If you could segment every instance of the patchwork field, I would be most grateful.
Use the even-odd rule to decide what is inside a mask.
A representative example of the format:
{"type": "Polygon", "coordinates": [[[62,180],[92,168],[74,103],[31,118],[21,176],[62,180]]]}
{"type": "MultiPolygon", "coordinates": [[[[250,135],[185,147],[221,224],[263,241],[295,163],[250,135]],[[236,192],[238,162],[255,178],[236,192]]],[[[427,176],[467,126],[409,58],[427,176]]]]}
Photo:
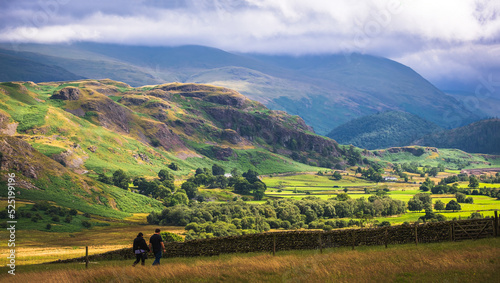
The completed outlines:
{"type": "MultiPolygon", "coordinates": [[[[363,197],[367,198],[378,190],[386,190],[385,195],[395,199],[407,202],[415,195],[423,192],[419,189],[420,183],[426,179],[411,173],[412,179],[408,184],[401,181],[393,182],[382,182],[378,183],[367,181],[356,174],[352,170],[342,174],[342,180],[332,180],[331,174],[322,176],[315,173],[302,174],[287,176],[276,176],[262,178],[268,187],[265,195],[270,198],[279,198],[281,197],[299,199],[310,196],[318,197],[322,199],[328,199],[334,197],[340,193],[347,193],[351,198],[355,199],[363,197]],[[365,189],[369,190],[372,193],[366,193],[365,189]]],[[[444,210],[435,212],[445,215],[447,219],[460,218],[467,218],[474,212],[480,212],[485,217],[494,215],[494,210],[500,210],[500,200],[486,196],[473,195],[474,204],[461,204],[462,210],[453,212],[444,210]]],[[[392,224],[400,224],[404,222],[414,222],[419,220],[417,219],[425,214],[423,210],[420,212],[407,212],[406,214],[389,217],[378,217],[371,220],[373,222],[377,222],[388,221],[392,224]]],[[[441,195],[432,194],[433,203],[439,199],[446,204],[455,197],[453,194],[441,195]]],[[[437,183],[441,179],[457,172],[440,172],[436,178],[430,178],[437,183]]],[[[498,188],[500,184],[492,184],[480,183],[480,187],[484,186],[498,188]]],[[[467,188],[468,182],[459,182],[459,188],[467,188]]]]}

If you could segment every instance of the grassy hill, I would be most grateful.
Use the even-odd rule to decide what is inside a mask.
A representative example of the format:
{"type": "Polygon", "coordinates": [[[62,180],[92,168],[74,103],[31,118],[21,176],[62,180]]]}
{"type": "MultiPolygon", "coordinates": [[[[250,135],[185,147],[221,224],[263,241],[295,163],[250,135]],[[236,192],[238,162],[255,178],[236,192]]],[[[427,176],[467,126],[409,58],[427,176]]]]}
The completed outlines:
{"type": "Polygon", "coordinates": [[[500,119],[494,118],[479,121],[466,126],[450,130],[427,135],[416,141],[415,144],[427,146],[431,146],[445,148],[455,148],[474,153],[500,154],[500,119]]]}
{"type": "Polygon", "coordinates": [[[376,149],[409,145],[413,141],[425,135],[441,130],[441,128],[435,124],[410,113],[395,111],[387,111],[380,113],[366,116],[352,120],[332,130],[327,136],[338,141],[340,144],[351,144],[362,148],[371,149],[376,149]]]}
{"type": "MultiPolygon", "coordinates": [[[[127,46],[108,44],[80,43],[71,45],[45,45],[21,44],[16,56],[42,64],[58,66],[80,76],[96,78],[108,78],[128,83],[134,86],[163,83],[171,81],[204,83],[231,88],[276,110],[283,110],[294,115],[299,115],[320,134],[326,134],[332,129],[352,119],[386,110],[398,110],[420,115],[442,127],[452,128],[467,124],[486,115],[477,111],[473,113],[465,108],[452,96],[446,95],[408,67],[388,59],[359,54],[343,55],[291,56],[268,56],[253,54],[235,54],[212,48],[199,46],[161,47],[127,46]]],[[[9,45],[2,45],[2,53],[9,54],[14,53],[9,45]]]]}
{"type": "MultiPolygon", "coordinates": [[[[252,169],[262,174],[319,170],[316,165],[332,166],[338,163],[344,163],[350,153],[334,141],[314,134],[301,118],[278,111],[271,111],[261,104],[251,100],[233,90],[207,85],[175,83],[134,88],[124,83],[108,80],[84,80],[80,81],[39,83],[28,82],[0,83],[0,134],[1,172],[15,172],[19,179],[19,199],[31,201],[47,200],[58,205],[105,217],[123,218],[134,212],[148,212],[161,208],[161,202],[96,181],[97,174],[110,175],[120,168],[133,177],[156,178],[158,172],[174,162],[181,168],[177,171],[170,170],[179,180],[193,174],[196,168],[209,168],[216,163],[228,172],[235,168],[242,172],[252,169]]],[[[2,174],[4,183],[6,174],[2,174]]]]}

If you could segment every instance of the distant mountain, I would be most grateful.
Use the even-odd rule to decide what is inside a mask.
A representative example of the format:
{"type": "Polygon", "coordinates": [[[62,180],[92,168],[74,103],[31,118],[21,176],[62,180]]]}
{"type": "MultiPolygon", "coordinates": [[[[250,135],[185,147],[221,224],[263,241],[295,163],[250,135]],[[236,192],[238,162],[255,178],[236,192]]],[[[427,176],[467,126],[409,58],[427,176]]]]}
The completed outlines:
{"type": "MultiPolygon", "coordinates": [[[[481,111],[469,111],[451,96],[446,95],[410,68],[389,59],[359,54],[342,55],[288,56],[276,56],[252,54],[235,54],[212,48],[199,46],[161,47],[130,46],[90,43],[79,43],[70,45],[46,45],[24,44],[16,46],[17,50],[13,51],[9,45],[0,46],[5,54],[11,52],[20,57],[42,64],[61,67],[79,76],[97,79],[109,78],[137,86],[171,82],[196,83],[205,83],[234,89],[252,99],[263,103],[271,109],[283,110],[291,114],[300,116],[320,134],[326,134],[333,128],[353,119],[387,110],[397,110],[419,115],[445,128],[452,128],[468,124],[485,116],[481,111]]],[[[21,72],[19,78],[27,78],[21,72]]]]}
{"type": "Polygon", "coordinates": [[[61,67],[52,65],[48,65],[13,55],[2,53],[0,48],[0,64],[1,68],[0,77],[0,81],[27,81],[27,80],[35,82],[52,81],[62,81],[82,79],[85,77],[76,75],[61,67]]]}
{"type": "Polygon", "coordinates": [[[473,153],[496,154],[500,154],[500,119],[496,118],[478,121],[466,126],[454,129],[425,136],[414,143],[418,145],[430,146],[444,148],[456,148],[468,152],[473,153]]]}
{"type": "Polygon", "coordinates": [[[358,118],[350,121],[333,129],[327,136],[338,141],[340,144],[351,144],[361,148],[372,149],[377,149],[409,145],[413,141],[418,138],[428,134],[433,133],[443,129],[435,124],[410,113],[395,111],[387,111],[358,118]]]}

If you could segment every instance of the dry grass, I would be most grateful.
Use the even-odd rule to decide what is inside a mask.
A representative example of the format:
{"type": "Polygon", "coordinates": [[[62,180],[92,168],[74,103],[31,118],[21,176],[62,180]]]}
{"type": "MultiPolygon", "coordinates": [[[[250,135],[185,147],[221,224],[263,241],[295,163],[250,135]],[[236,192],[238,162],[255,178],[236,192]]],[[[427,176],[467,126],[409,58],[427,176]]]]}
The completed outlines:
{"type": "MultiPolygon", "coordinates": [[[[69,233],[59,233],[40,231],[18,231],[16,236],[16,265],[24,265],[35,264],[78,257],[85,255],[85,246],[89,246],[89,254],[96,254],[132,246],[132,242],[139,232],[143,232],[147,241],[158,226],[152,225],[122,224],[115,224],[115,227],[95,227],[92,229],[79,232],[69,233]]],[[[2,231],[0,235],[0,266],[6,266],[9,249],[7,246],[7,233],[2,231]]],[[[164,231],[180,234],[185,232],[184,227],[164,226],[159,228],[164,231]]]]}
{"type": "MultiPolygon", "coordinates": [[[[74,258],[78,257],[85,256],[85,246],[63,247],[46,247],[42,246],[38,248],[34,247],[24,248],[22,247],[16,248],[16,265],[18,266],[44,263],[54,261],[74,258]]],[[[98,246],[89,246],[89,255],[97,254],[129,247],[132,245],[100,245],[98,246]]],[[[7,249],[3,249],[2,253],[0,253],[0,265],[5,266],[8,262],[7,258],[9,254],[7,249]]]]}
{"type": "Polygon", "coordinates": [[[219,282],[223,281],[234,282],[441,282],[497,282],[500,277],[500,238],[456,243],[440,243],[415,246],[411,245],[393,246],[386,249],[382,247],[360,247],[354,251],[347,249],[330,249],[321,254],[316,251],[279,252],[276,257],[268,254],[249,254],[227,255],[218,257],[185,259],[179,258],[162,260],[162,265],[158,267],[145,266],[132,268],[129,261],[120,261],[108,262],[106,266],[97,267],[93,265],[87,270],[73,268],[48,271],[20,272],[14,277],[3,276],[7,282],[167,282],[219,282]]]}

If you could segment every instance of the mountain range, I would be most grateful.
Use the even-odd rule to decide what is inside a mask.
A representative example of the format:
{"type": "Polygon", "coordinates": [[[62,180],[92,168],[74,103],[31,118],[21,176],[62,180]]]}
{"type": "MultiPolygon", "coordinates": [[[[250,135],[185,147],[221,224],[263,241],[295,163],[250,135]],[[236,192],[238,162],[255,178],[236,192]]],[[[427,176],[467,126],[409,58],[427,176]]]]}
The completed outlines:
{"type": "Polygon", "coordinates": [[[138,86],[173,82],[210,84],[234,89],[251,99],[259,101],[271,109],[283,110],[293,115],[298,115],[319,134],[325,135],[334,128],[352,119],[388,110],[402,111],[418,115],[444,128],[454,128],[468,124],[487,115],[480,111],[470,111],[452,95],[445,94],[410,68],[389,59],[362,54],[290,56],[232,53],[213,48],[200,46],[152,47],[89,43],[76,43],[67,45],[47,45],[25,44],[0,46],[0,63],[8,68],[0,70],[0,79],[6,81],[18,80],[45,81],[72,80],[82,78],[102,79],[107,78],[138,86]],[[43,76],[33,72],[37,68],[43,70],[43,76]]]}

